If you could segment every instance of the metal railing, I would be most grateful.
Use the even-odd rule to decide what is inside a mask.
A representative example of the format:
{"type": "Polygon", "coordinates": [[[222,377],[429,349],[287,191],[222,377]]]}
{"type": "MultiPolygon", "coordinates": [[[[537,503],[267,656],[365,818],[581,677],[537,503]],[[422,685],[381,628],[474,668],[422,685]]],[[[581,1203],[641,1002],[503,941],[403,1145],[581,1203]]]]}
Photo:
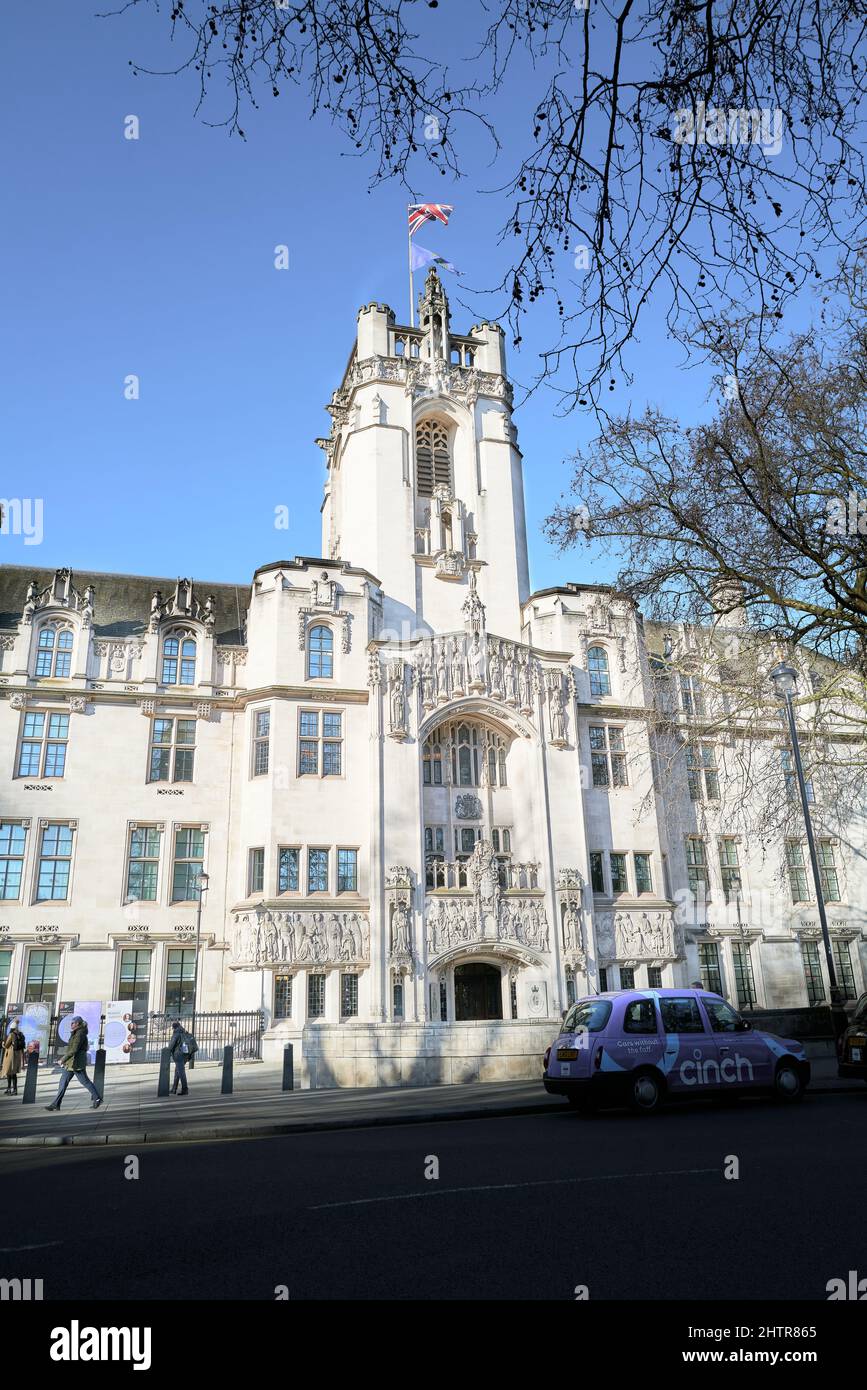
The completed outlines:
{"type": "MultiPolygon", "coordinates": [[[[198,1044],[197,1061],[221,1061],[225,1045],[233,1046],[235,1061],[261,1059],[261,1039],[264,1028],[264,1016],[261,1009],[247,1012],[229,1012],[197,1013],[195,1023],[195,1039],[198,1044]]],[[[131,1062],[159,1062],[162,1049],[168,1046],[178,1013],[147,1014],[137,1026],[137,1040],[131,1056],[131,1062]]],[[[181,1013],[182,1026],[190,1030],[192,1022],[191,1015],[181,1013]]]]}

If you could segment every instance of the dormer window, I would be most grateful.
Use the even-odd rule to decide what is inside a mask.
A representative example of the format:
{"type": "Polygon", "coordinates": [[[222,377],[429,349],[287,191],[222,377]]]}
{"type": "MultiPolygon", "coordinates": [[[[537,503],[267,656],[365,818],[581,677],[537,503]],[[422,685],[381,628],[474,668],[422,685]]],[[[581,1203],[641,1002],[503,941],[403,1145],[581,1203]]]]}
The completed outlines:
{"type": "Polygon", "coordinates": [[[605,648],[597,645],[589,649],[587,661],[590,683],[590,693],[594,698],[611,694],[611,688],[608,658],[605,648]]]}
{"type": "Polygon", "coordinates": [[[440,421],[428,419],[420,422],[416,430],[416,466],[418,495],[432,497],[436,486],[442,484],[451,491],[452,486],[450,449],[446,427],[440,421]]]}
{"type": "Polygon", "coordinates": [[[324,625],[317,625],[310,630],[308,642],[308,679],[333,678],[333,635],[331,629],[324,625]]]}
{"type": "Polygon", "coordinates": [[[161,670],[161,683],[167,685],[194,685],[196,670],[196,639],[190,634],[175,633],[165,636],[163,643],[161,670]]]}
{"type": "Polygon", "coordinates": [[[35,673],[37,677],[69,677],[71,669],[71,659],[74,642],[74,635],[71,628],[56,623],[45,625],[39,632],[35,673]]]}

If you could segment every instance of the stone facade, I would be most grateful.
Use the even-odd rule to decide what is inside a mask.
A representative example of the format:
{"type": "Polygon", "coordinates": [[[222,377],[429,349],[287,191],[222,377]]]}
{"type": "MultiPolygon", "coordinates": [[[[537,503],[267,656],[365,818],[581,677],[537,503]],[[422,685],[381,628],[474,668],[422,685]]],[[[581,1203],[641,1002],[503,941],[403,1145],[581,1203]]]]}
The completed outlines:
{"type": "MultiPolygon", "coordinates": [[[[737,843],[743,914],[737,922],[720,892],[718,842],[727,832],[725,804],[703,806],[700,826],[685,785],[653,783],[654,641],[633,604],[604,585],[576,584],[530,593],[521,466],[500,328],[486,323],[455,336],[441,285],[432,273],[420,298],[419,329],[401,328],[385,305],[360,310],[355,351],[329,407],[322,557],[272,561],[258,569],[250,586],[7,567],[0,574],[0,775],[3,779],[0,956],[9,999],[132,999],[153,1012],[189,1006],[197,924],[197,871],[209,875],[201,913],[199,1009],[263,1010],[266,1056],[296,1040],[307,1083],[350,1085],[537,1075],[544,1046],[569,1000],[588,990],[689,982],[700,974],[740,1002],[746,987],[761,1006],[806,1005],[816,936],[815,904],[788,900],[765,846],[737,843]],[[710,894],[699,915],[681,910],[691,885],[687,840],[704,841],[710,894]]],[[[864,817],[835,836],[837,898],[829,907],[833,933],[857,992],[866,978],[864,817]]]]}

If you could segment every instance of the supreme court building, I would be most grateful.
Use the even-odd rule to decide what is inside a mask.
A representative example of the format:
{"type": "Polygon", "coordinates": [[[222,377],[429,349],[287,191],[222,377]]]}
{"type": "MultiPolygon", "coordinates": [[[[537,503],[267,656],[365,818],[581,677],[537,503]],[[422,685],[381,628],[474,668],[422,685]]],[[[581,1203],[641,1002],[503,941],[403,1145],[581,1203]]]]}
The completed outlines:
{"type": "MultiPolygon", "coordinates": [[[[361,308],[352,356],[328,407],[321,556],[269,559],[243,583],[6,567],[0,572],[0,985],[8,1000],[128,1000],[153,1013],[191,1010],[199,875],[203,872],[198,1010],[262,1010],[266,1058],[295,1041],[302,1084],[359,1085],[536,1076],[564,1006],[583,992],[703,981],[739,1004],[803,1007],[828,996],[811,886],[795,841],[767,849],[731,834],[708,740],[679,777],[654,785],[652,714],[664,676],[663,638],[621,594],[589,581],[530,592],[522,471],[501,329],[487,322],[457,333],[439,277],[431,271],[419,299],[419,327],[400,326],[385,304],[361,308]],[[684,916],[677,905],[699,893],[703,912],[684,916]],[[739,921],[730,912],[733,873],[741,890],[739,921]]],[[[864,817],[820,838],[837,971],[850,994],[864,991],[867,966],[864,817]]],[[[689,738],[701,711],[688,681],[674,681],[672,711],[689,738]]],[[[785,771],[782,735],[767,751],[785,771]]]]}

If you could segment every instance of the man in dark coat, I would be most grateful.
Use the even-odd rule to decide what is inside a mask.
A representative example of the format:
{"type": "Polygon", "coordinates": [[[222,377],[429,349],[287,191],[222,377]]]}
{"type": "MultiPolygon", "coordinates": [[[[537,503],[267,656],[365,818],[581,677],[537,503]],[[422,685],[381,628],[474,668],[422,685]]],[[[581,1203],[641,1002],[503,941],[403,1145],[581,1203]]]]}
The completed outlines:
{"type": "Polygon", "coordinates": [[[78,1015],[71,1018],[71,1035],[61,1062],[62,1071],[57,1094],[54,1101],[45,1108],[51,1111],[60,1109],[62,1100],[72,1079],[76,1077],[92,1096],[92,1109],[98,1109],[102,1102],[97,1089],[86,1073],[88,1046],[88,1034],[86,1021],[78,1015]]]}
{"type": "Polygon", "coordinates": [[[171,1090],[173,1094],[177,1092],[180,1084],[180,1095],[189,1094],[186,1073],[186,1065],[197,1048],[191,1034],[187,1033],[182,1026],[180,1020],[176,1019],[174,1023],[174,1028],[169,1043],[170,1056],[175,1065],[175,1074],[171,1090]]]}

